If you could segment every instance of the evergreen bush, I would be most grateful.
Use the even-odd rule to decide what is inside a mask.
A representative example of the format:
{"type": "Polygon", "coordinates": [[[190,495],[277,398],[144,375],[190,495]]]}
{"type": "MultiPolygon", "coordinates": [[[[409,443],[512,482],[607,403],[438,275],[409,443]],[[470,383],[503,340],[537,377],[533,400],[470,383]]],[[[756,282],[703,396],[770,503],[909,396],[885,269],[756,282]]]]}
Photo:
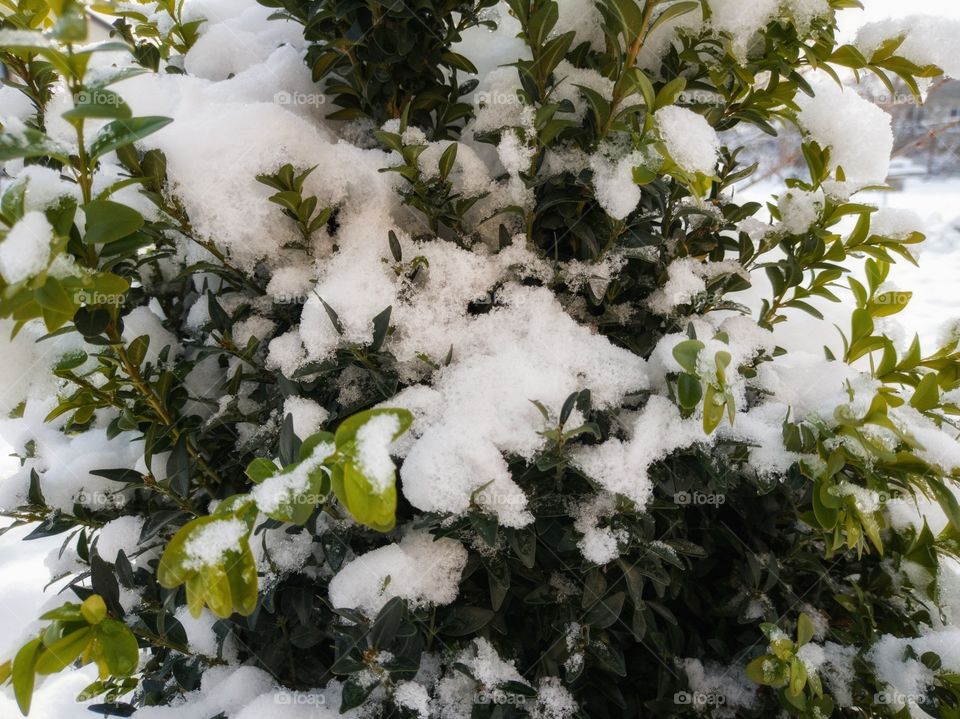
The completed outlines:
{"type": "Polygon", "coordinates": [[[204,717],[247,716],[203,680],[226,670],[273,698],[250,705],[250,716],[297,702],[319,716],[475,717],[960,717],[960,632],[953,623],[960,524],[957,426],[960,353],[955,335],[934,351],[893,339],[885,325],[911,298],[887,283],[895,261],[915,262],[919,228],[854,196],[886,180],[890,121],[839,82],[850,72],[906,85],[918,97],[942,66],[901,32],[874,44],[838,42],[837,16],[860,5],[854,0],[625,0],[416,0],[263,0],[223,19],[216,2],[85,3],[78,0],[0,0],[0,60],[9,72],[3,102],[17,95],[26,109],[0,111],[0,314],[11,337],[7,352],[34,366],[3,430],[20,459],[1,496],[12,526],[36,524],[27,538],[64,537],[54,564],[74,596],[56,598],[0,672],[26,715],[39,677],[93,662],[100,675],[80,696],[105,715],[167,705],[204,717]],[[806,170],[766,204],[741,200],[738,189],[757,170],[740,161],[752,129],[773,134],[795,125],[806,170]],[[849,311],[837,344],[789,352],[779,345],[784,321],[803,313],[822,323],[829,302],[849,311]],[[265,53],[241,67],[214,42],[217,36],[264,37],[265,53]],[[89,10],[115,16],[111,40],[88,43],[89,10]],[[467,51],[494,41],[498,68],[467,51]]]}

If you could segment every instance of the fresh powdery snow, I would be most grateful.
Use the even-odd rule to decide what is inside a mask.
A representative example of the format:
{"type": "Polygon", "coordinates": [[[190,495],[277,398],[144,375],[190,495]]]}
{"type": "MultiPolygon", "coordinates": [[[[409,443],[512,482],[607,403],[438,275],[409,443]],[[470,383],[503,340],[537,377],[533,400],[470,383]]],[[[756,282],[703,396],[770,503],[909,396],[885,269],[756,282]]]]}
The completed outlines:
{"type": "Polygon", "coordinates": [[[912,15],[904,18],[888,19],[869,23],[860,28],[854,43],[868,59],[890,38],[902,38],[903,42],[895,53],[921,66],[934,65],[940,68],[951,78],[960,78],[960,20],[930,15],[912,15]]]}
{"type": "Polygon", "coordinates": [[[239,519],[219,519],[206,524],[197,530],[188,540],[184,546],[183,550],[187,560],[183,565],[188,569],[198,570],[219,563],[228,551],[235,550],[239,546],[241,538],[248,533],[247,525],[239,519]]]}
{"type": "Polygon", "coordinates": [[[645,361],[573,320],[548,290],[510,285],[501,290],[503,306],[451,328],[448,338],[454,349],[453,362],[438,373],[431,387],[417,386],[405,390],[384,405],[407,408],[417,417],[411,432],[397,443],[397,454],[406,457],[401,470],[404,495],[418,510],[464,513],[474,502],[496,516],[504,526],[521,527],[533,520],[526,508],[526,497],[510,476],[504,454],[532,459],[542,445],[543,418],[530,400],[536,399],[556,412],[571,393],[590,388],[595,407],[613,407],[629,393],[646,387],[645,361]]]}
{"type": "Polygon", "coordinates": [[[321,442],[314,447],[309,457],[284,471],[262,481],[251,490],[250,495],[257,506],[263,513],[271,513],[276,511],[293,498],[306,495],[310,487],[310,475],[321,467],[325,459],[335,451],[335,446],[331,443],[321,442]]]}
{"type": "Polygon", "coordinates": [[[329,417],[329,413],[321,404],[307,398],[292,396],[284,400],[283,415],[292,415],[294,433],[299,437],[305,438],[317,432],[329,417]]]}
{"type": "Polygon", "coordinates": [[[356,433],[357,460],[360,467],[371,483],[374,491],[380,494],[389,487],[395,475],[395,467],[389,451],[390,445],[400,428],[400,422],[396,415],[387,414],[377,416],[365,423],[356,433]]]}
{"type": "Polygon", "coordinates": [[[385,546],[357,557],[344,566],[331,580],[329,588],[330,603],[335,607],[356,608],[373,618],[391,598],[400,597],[413,607],[425,607],[450,604],[456,597],[461,573],[467,561],[467,550],[456,540],[445,538],[436,539],[428,533],[413,529],[397,543],[385,546]]]}
{"type": "Polygon", "coordinates": [[[670,156],[679,167],[691,173],[713,174],[718,157],[720,142],[716,132],[703,116],[688,109],[674,105],[659,109],[654,116],[666,149],[670,156]]]}
{"type": "Polygon", "coordinates": [[[881,184],[886,180],[889,170],[889,161],[894,142],[890,116],[878,107],[858,94],[853,88],[839,86],[829,77],[814,78],[815,97],[799,94],[797,100],[801,109],[797,119],[805,134],[822,147],[830,149],[830,165],[832,169],[842,168],[846,181],[825,183],[835,195],[846,197],[855,191],[870,185],[881,184]]]}
{"type": "Polygon", "coordinates": [[[26,213],[13,227],[0,242],[0,274],[7,283],[14,284],[30,279],[46,269],[49,263],[53,236],[53,229],[45,215],[37,210],[26,213]]]}

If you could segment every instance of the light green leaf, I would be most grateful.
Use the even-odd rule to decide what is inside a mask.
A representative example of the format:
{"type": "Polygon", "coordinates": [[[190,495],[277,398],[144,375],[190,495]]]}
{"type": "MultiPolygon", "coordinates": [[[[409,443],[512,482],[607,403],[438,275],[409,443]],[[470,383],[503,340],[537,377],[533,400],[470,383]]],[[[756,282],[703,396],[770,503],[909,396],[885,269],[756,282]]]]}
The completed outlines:
{"type": "Polygon", "coordinates": [[[74,662],[88,645],[93,634],[93,630],[89,627],[84,627],[68,634],[48,646],[44,646],[36,656],[35,671],[41,675],[47,675],[59,672],[74,662]]]}
{"type": "Polygon", "coordinates": [[[697,359],[700,351],[704,348],[704,344],[698,340],[686,340],[675,346],[673,350],[673,356],[681,367],[689,373],[695,375],[697,374],[697,359]]]}
{"type": "Polygon", "coordinates": [[[23,646],[16,655],[13,662],[11,675],[16,701],[24,717],[29,713],[35,680],[35,667],[36,657],[41,645],[41,639],[34,639],[23,646]]]}

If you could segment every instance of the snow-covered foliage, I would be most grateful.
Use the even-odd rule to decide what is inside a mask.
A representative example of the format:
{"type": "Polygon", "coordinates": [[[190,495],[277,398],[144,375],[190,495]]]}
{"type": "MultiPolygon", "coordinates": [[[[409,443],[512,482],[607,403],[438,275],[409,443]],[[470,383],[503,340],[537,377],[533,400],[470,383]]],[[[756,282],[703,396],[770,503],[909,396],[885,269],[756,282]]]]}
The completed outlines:
{"type": "Polygon", "coordinates": [[[114,3],[25,0],[0,4],[0,59],[11,75],[0,95],[0,311],[8,369],[0,434],[19,458],[19,469],[0,484],[0,507],[18,523],[66,540],[48,565],[82,603],[60,602],[24,631],[22,651],[0,670],[26,713],[36,678],[92,661],[100,676],[83,694],[138,717],[250,719],[282,710],[291,717],[587,717],[950,716],[960,700],[958,640],[960,350],[956,336],[934,351],[896,338],[889,325],[911,297],[888,282],[892,263],[911,260],[923,234],[916,217],[864,204],[856,193],[885,182],[893,143],[889,116],[840,81],[856,71],[903,83],[920,98],[928,79],[955,72],[959,33],[931,18],[865,28],[852,46],[836,42],[836,19],[848,0],[456,0],[387,7],[375,0],[198,0],[114,3]],[[806,168],[764,206],[740,200],[736,187],[754,172],[739,162],[738,125],[772,131],[795,124],[806,168]],[[831,301],[850,308],[839,342],[829,321],[803,352],[783,350],[783,323],[800,312],[818,319],[831,301]],[[115,16],[112,42],[87,44],[89,9],[115,16]]]}

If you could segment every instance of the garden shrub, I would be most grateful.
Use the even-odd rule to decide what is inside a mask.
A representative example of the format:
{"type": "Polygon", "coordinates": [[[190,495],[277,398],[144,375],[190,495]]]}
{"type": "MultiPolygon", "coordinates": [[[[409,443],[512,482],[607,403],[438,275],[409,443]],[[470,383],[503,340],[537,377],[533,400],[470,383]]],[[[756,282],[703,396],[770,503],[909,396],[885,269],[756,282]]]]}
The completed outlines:
{"type": "Polygon", "coordinates": [[[866,73],[920,96],[951,58],[949,45],[908,42],[905,28],[866,29],[852,45],[838,41],[837,16],[860,6],[855,0],[567,0],[450,1],[301,0],[86,3],[77,0],[0,1],[0,60],[10,73],[0,96],[0,303],[11,366],[2,435],[16,451],[18,469],[0,485],[0,505],[30,539],[61,535],[63,548],[47,562],[67,589],[52,599],[0,673],[26,715],[38,677],[94,662],[100,676],[78,697],[105,715],[243,717],[306,710],[310,716],[487,717],[960,717],[960,631],[956,626],[960,539],[957,333],[933,351],[895,338],[888,323],[911,299],[888,282],[895,262],[914,262],[923,236],[912,217],[865,203],[855,193],[885,182],[892,141],[888,117],[840,80],[866,73]],[[805,169],[765,204],[739,198],[757,166],[740,162],[751,129],[773,134],[793,124],[805,169]],[[788,351],[784,322],[805,313],[827,329],[788,351]],[[109,42],[88,43],[89,10],[116,17],[109,42]],[[823,311],[833,302],[850,317],[835,335],[823,311]]]}

